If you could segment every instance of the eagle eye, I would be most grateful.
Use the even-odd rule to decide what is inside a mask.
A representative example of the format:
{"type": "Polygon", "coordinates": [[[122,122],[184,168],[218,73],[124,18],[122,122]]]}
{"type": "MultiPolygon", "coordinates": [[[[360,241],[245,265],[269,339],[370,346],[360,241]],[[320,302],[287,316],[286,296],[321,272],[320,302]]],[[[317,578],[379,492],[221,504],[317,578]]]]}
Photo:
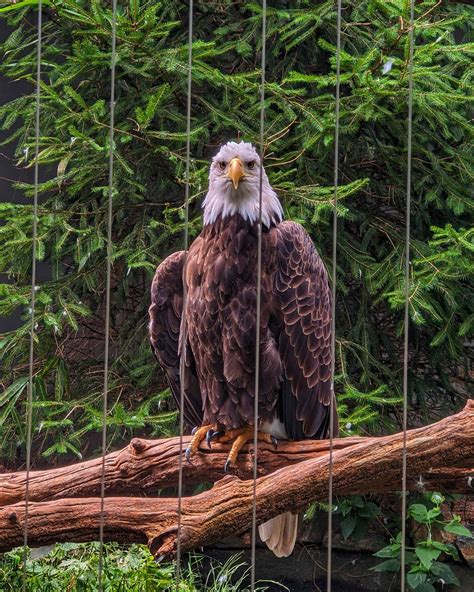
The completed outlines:
{"type": "Polygon", "coordinates": [[[224,161],[219,161],[219,163],[218,164],[221,170],[225,170],[226,166],[227,163],[224,161]]]}
{"type": "Polygon", "coordinates": [[[248,168],[249,169],[251,170],[255,168],[256,161],[255,163],[254,159],[253,161],[250,161],[246,163],[248,168]]]}

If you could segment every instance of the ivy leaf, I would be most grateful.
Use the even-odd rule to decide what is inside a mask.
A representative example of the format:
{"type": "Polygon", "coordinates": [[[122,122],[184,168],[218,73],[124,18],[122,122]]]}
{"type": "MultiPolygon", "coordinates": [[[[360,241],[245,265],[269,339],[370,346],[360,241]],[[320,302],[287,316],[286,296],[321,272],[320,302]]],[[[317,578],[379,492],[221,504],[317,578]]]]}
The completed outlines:
{"type": "Polygon", "coordinates": [[[437,541],[431,541],[430,544],[433,548],[437,549],[443,552],[449,552],[449,549],[447,545],[437,541]]]}
{"type": "Polygon", "coordinates": [[[427,573],[420,571],[414,572],[416,573],[409,572],[406,576],[407,581],[409,585],[413,590],[418,589],[418,585],[419,586],[426,581],[427,577],[427,573]]]}
{"type": "Polygon", "coordinates": [[[430,569],[432,562],[438,558],[441,553],[441,551],[430,546],[426,546],[421,544],[415,547],[415,554],[426,569],[430,569]]]}
{"type": "Polygon", "coordinates": [[[470,530],[458,522],[453,522],[444,526],[444,530],[447,532],[458,535],[470,538],[474,538],[470,530]]]}
{"type": "Polygon", "coordinates": [[[416,592],[436,592],[436,590],[432,584],[428,582],[425,582],[421,584],[416,588],[416,592]]]}
{"type": "Polygon", "coordinates": [[[383,558],[390,557],[398,557],[400,552],[400,549],[401,545],[397,543],[394,544],[390,545],[389,545],[381,549],[375,553],[373,554],[377,557],[383,558]]]}
{"type": "Polygon", "coordinates": [[[390,559],[379,564],[372,568],[371,569],[378,572],[398,572],[400,569],[400,561],[401,560],[393,558],[395,559],[390,559]]]}
{"type": "Polygon", "coordinates": [[[439,562],[433,562],[430,569],[431,573],[440,578],[444,581],[446,585],[451,585],[451,584],[459,586],[459,581],[457,577],[453,573],[449,565],[439,562]]]}
{"type": "Polygon", "coordinates": [[[341,522],[341,528],[344,539],[347,539],[353,532],[356,526],[357,522],[357,517],[353,516],[346,516],[341,522]]]}
{"type": "Polygon", "coordinates": [[[370,501],[365,504],[365,505],[358,513],[359,517],[370,519],[381,514],[380,509],[378,505],[371,501],[370,501]]]}
{"type": "Polygon", "coordinates": [[[425,505],[421,504],[412,504],[409,508],[409,512],[410,516],[414,518],[418,522],[422,523],[426,522],[427,518],[428,511],[425,505]]]}
{"type": "Polygon", "coordinates": [[[428,511],[426,519],[430,522],[441,514],[441,510],[438,508],[434,508],[428,511]]]}

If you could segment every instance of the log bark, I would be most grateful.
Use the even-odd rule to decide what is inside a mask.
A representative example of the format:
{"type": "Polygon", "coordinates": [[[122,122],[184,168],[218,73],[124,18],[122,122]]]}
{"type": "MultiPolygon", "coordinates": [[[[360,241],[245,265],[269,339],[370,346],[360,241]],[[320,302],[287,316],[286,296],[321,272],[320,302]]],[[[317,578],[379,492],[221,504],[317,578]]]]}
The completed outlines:
{"type": "MultiPolygon", "coordinates": [[[[456,476],[470,486],[474,470],[474,401],[470,401],[463,411],[429,426],[411,430],[406,434],[407,470],[410,488],[426,487],[432,475],[441,475],[451,467],[455,467],[456,476]]],[[[242,534],[250,531],[253,499],[253,484],[251,480],[242,480],[235,476],[227,476],[216,483],[212,489],[196,496],[183,498],[181,517],[181,549],[185,551],[215,542],[229,533],[242,534]]],[[[335,446],[332,465],[333,491],[337,496],[401,490],[401,463],[404,438],[402,432],[389,436],[363,440],[346,447],[335,446]]],[[[106,540],[147,542],[155,556],[174,556],[178,527],[178,505],[176,498],[111,497],[105,499],[104,528],[106,540]]],[[[258,478],[256,485],[256,507],[258,524],[285,511],[299,511],[312,501],[328,499],[329,462],[327,453],[315,457],[285,466],[258,478]]],[[[100,498],[89,497],[80,499],[63,498],[40,502],[30,502],[28,508],[28,541],[31,546],[67,541],[83,541],[97,539],[100,520],[100,498]]],[[[0,552],[22,544],[25,519],[25,502],[19,502],[0,508],[0,552]]],[[[200,455],[213,465],[219,458],[219,469],[225,455],[218,451],[200,455]]],[[[280,454],[269,449],[270,458],[280,454]]]]}
{"type": "MultiPolygon", "coordinates": [[[[105,461],[105,491],[107,496],[155,494],[161,489],[177,485],[179,468],[179,437],[157,440],[135,438],[125,448],[107,455],[105,461]]],[[[68,466],[30,472],[29,501],[44,501],[70,497],[92,497],[100,493],[102,459],[98,458],[68,466]]],[[[283,467],[327,455],[330,441],[305,440],[296,442],[280,441],[277,449],[265,443],[259,443],[258,452],[257,473],[259,477],[269,474],[283,467]]],[[[214,444],[211,451],[204,444],[191,463],[183,463],[183,480],[186,485],[194,485],[205,482],[216,482],[224,476],[223,469],[229,449],[227,445],[214,444]]],[[[424,488],[430,490],[448,491],[452,493],[472,493],[474,486],[468,479],[473,474],[469,467],[440,467],[424,477],[421,485],[416,478],[408,482],[408,489],[424,488]]],[[[26,472],[19,472],[0,474],[0,507],[23,500],[26,486],[26,472]]],[[[233,474],[244,480],[253,478],[253,445],[247,445],[240,454],[238,466],[231,469],[233,474]]],[[[357,445],[380,441],[382,438],[349,437],[333,439],[333,450],[337,451],[357,445]]],[[[190,437],[183,437],[183,448],[187,447],[190,437]]]]}
{"type": "MultiPolygon", "coordinates": [[[[105,461],[105,495],[155,494],[162,488],[175,486],[178,480],[179,466],[179,436],[170,439],[152,440],[135,438],[124,449],[107,455],[105,461]]],[[[64,467],[30,472],[29,487],[29,501],[44,501],[67,497],[91,497],[100,494],[102,459],[98,458],[64,467]]],[[[297,442],[280,441],[277,449],[265,443],[258,443],[258,476],[263,476],[285,466],[327,454],[329,447],[329,441],[306,440],[297,442]]],[[[205,482],[216,482],[224,476],[223,468],[229,451],[229,446],[215,443],[210,451],[204,443],[191,463],[183,462],[183,479],[185,484],[193,485],[205,482]]],[[[26,480],[26,472],[0,474],[0,507],[24,499],[26,480]]],[[[252,445],[247,445],[239,455],[239,463],[231,472],[242,479],[253,479],[253,462],[252,445]]],[[[334,440],[334,451],[372,440],[372,438],[352,437],[334,440]]],[[[183,437],[183,449],[187,447],[190,437],[183,437]]]]}

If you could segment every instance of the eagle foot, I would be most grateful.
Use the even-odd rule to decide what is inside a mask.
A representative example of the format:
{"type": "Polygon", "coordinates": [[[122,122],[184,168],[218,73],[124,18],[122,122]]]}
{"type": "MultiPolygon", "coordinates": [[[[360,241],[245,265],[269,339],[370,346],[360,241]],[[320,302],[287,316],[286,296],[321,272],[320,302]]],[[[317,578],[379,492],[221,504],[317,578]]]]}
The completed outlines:
{"type": "MultiPolygon", "coordinates": [[[[246,427],[226,431],[224,435],[211,438],[221,443],[228,442],[234,439],[229,454],[224,466],[224,471],[227,475],[231,466],[236,463],[238,454],[247,442],[254,440],[254,430],[253,426],[244,426],[246,427]]],[[[278,442],[274,436],[265,432],[259,431],[257,433],[257,440],[272,444],[277,448],[278,442]]]]}
{"type": "MultiPolygon", "coordinates": [[[[191,457],[198,449],[202,441],[205,439],[207,440],[209,433],[213,434],[217,432],[217,424],[211,424],[199,427],[195,427],[192,431],[192,438],[188,446],[185,451],[185,457],[188,462],[190,462],[191,457]]],[[[209,440],[208,443],[209,446],[209,440]]]]}
{"type": "Polygon", "coordinates": [[[211,429],[207,432],[206,437],[206,441],[209,449],[213,449],[211,444],[212,440],[215,440],[225,435],[225,431],[223,430],[218,430],[216,431],[212,429],[211,429]]]}

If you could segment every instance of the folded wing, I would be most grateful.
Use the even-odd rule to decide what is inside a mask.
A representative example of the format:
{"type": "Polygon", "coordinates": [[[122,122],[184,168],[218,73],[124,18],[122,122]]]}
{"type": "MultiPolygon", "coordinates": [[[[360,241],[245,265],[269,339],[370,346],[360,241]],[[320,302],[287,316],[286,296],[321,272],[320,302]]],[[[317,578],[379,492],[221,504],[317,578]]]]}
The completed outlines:
{"type": "MultiPolygon", "coordinates": [[[[183,269],[185,252],[181,251],[172,254],[163,261],[157,269],[154,276],[151,289],[151,304],[149,308],[149,333],[153,351],[158,361],[165,371],[170,388],[177,405],[180,406],[180,338],[183,302],[183,269]]],[[[202,405],[199,385],[196,373],[195,362],[190,347],[186,343],[186,351],[184,373],[184,407],[183,411],[185,421],[191,428],[202,424],[202,405]]]]}
{"type": "MultiPolygon", "coordinates": [[[[273,278],[274,302],[273,309],[278,335],[279,350],[284,370],[284,377],[279,396],[278,407],[279,418],[284,423],[289,438],[295,439],[327,437],[329,425],[329,404],[334,398],[331,373],[331,296],[325,267],[310,238],[302,226],[296,223],[287,221],[280,224],[270,232],[276,234],[276,267],[273,278]]],[[[337,416],[334,412],[334,434],[337,434],[337,416]]]]}

